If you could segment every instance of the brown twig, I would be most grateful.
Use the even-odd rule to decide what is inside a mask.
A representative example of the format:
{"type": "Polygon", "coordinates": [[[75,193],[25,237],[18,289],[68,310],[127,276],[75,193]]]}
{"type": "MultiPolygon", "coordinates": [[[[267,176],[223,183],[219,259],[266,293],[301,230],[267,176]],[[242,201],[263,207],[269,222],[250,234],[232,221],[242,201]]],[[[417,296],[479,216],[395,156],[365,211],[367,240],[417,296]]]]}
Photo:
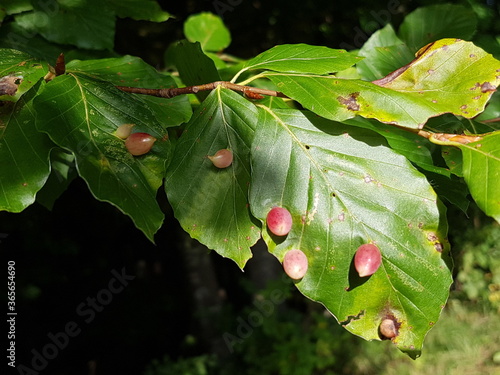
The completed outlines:
{"type": "Polygon", "coordinates": [[[119,86],[115,86],[119,89],[125,92],[139,94],[147,95],[165,98],[172,98],[179,95],[191,94],[195,94],[201,91],[211,91],[219,86],[236,91],[242,92],[246,96],[252,99],[262,99],[264,95],[286,98],[288,97],[279,91],[277,91],[235,84],[227,81],[217,81],[215,82],[199,85],[178,88],[162,89],[153,89],[119,86]]]}
{"type": "Polygon", "coordinates": [[[418,130],[417,134],[427,139],[433,143],[443,145],[463,144],[463,145],[478,141],[482,139],[482,136],[468,135],[459,134],[437,133],[433,133],[422,130],[418,130]]]}
{"type": "MultiPolygon", "coordinates": [[[[289,98],[281,92],[277,91],[236,84],[228,81],[217,81],[210,83],[179,88],[161,89],[137,88],[136,87],[116,86],[119,89],[125,92],[159,97],[164,98],[172,98],[176,96],[188,94],[195,94],[201,91],[210,91],[220,86],[232,90],[241,92],[247,97],[251,99],[262,99],[264,95],[285,98],[289,98]]],[[[422,130],[418,130],[417,134],[425,138],[434,143],[443,145],[464,144],[479,141],[483,137],[454,134],[440,133],[433,133],[422,130]]],[[[414,131],[411,128],[405,130],[414,131]]]]}
{"type": "Polygon", "coordinates": [[[500,122],[500,117],[496,117],[498,118],[486,119],[488,120],[482,120],[481,122],[485,123],[489,123],[500,122]]]}

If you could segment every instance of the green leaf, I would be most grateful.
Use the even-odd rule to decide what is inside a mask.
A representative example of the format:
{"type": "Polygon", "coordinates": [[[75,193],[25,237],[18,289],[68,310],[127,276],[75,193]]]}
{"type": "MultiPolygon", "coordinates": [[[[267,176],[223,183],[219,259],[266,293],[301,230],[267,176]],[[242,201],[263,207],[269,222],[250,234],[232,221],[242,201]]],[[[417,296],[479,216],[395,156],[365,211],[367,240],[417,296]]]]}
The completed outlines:
{"type": "Polygon", "coordinates": [[[364,79],[372,81],[383,77],[412,61],[414,57],[408,48],[397,36],[392,26],[389,24],[383,28],[375,32],[368,40],[359,51],[358,55],[366,58],[357,63],[357,68],[361,75],[364,79]]]}
{"type": "Polygon", "coordinates": [[[399,29],[399,35],[405,42],[412,51],[416,51],[426,45],[439,39],[446,38],[457,38],[470,40],[477,28],[477,21],[476,16],[473,10],[462,5],[450,4],[438,4],[429,6],[418,8],[407,16],[405,18],[399,29]]]}
{"type": "Polygon", "coordinates": [[[33,7],[30,0],[3,0],[2,8],[4,8],[6,14],[9,15],[25,12],[25,11],[29,11],[33,9],[33,7]]]}
{"type": "Polygon", "coordinates": [[[442,200],[454,205],[466,214],[470,204],[469,191],[466,184],[463,179],[459,178],[455,175],[451,175],[447,177],[441,174],[424,171],[424,173],[437,194],[442,200]]]}
{"type": "Polygon", "coordinates": [[[75,164],[75,158],[73,154],[58,148],[53,148],[50,156],[51,172],[46,182],[40,191],[36,194],[36,201],[45,207],[49,210],[52,210],[54,203],[68,187],[71,181],[73,181],[78,175],[75,164]]]}
{"type": "MultiPolygon", "coordinates": [[[[485,111],[475,118],[475,120],[480,121],[488,120],[493,119],[499,119],[500,117],[500,92],[496,91],[493,95],[486,108],[485,111]]],[[[497,121],[496,124],[492,124],[492,126],[496,126],[498,130],[500,126],[499,121],[497,121]]]]}
{"type": "Polygon", "coordinates": [[[66,50],[68,46],[62,47],[62,46],[51,43],[39,35],[36,35],[28,32],[16,23],[13,22],[0,26],[0,48],[7,48],[25,52],[34,57],[55,63],[57,57],[62,52],[66,50]]]}
{"type": "Polygon", "coordinates": [[[16,101],[27,91],[33,86],[45,75],[48,70],[47,65],[42,63],[38,60],[25,53],[11,49],[0,49],[0,101],[16,101]]]}
{"type": "Polygon", "coordinates": [[[224,24],[221,18],[211,13],[206,12],[198,14],[189,17],[184,24],[184,34],[190,42],[200,42],[202,50],[209,51],[218,52],[228,47],[231,41],[230,33],[224,24]]]}
{"type": "MultiPolygon", "coordinates": [[[[67,70],[84,73],[92,77],[110,82],[117,86],[138,87],[159,89],[177,87],[174,80],[170,75],[162,74],[139,58],[127,55],[119,58],[114,58],[82,61],[74,60],[67,64],[67,70]]],[[[143,103],[151,109],[155,114],[156,118],[160,124],[165,127],[176,126],[184,122],[188,121],[192,113],[192,109],[186,96],[179,96],[169,99],[154,97],[146,95],[131,94],[135,100],[143,103]]]]}
{"type": "Polygon", "coordinates": [[[454,174],[459,177],[463,177],[462,166],[463,164],[462,153],[459,148],[447,146],[442,146],[442,154],[445,161],[450,170],[450,172],[454,174]]]}
{"type": "Polygon", "coordinates": [[[154,0],[108,0],[105,4],[121,18],[129,17],[136,20],[141,20],[157,22],[164,22],[170,18],[170,14],[162,10],[159,4],[154,0]]]}
{"type": "Polygon", "coordinates": [[[181,225],[191,236],[223,256],[231,258],[241,269],[252,255],[250,248],[260,237],[259,225],[251,215],[248,206],[248,187],[250,180],[250,147],[257,122],[258,113],[254,105],[234,92],[219,87],[213,90],[187,125],[185,131],[178,141],[170,168],[167,173],[165,184],[166,193],[175,215],[181,225]],[[233,153],[233,162],[228,168],[217,169],[207,157],[224,148],[230,149],[233,153]]]}
{"type": "Polygon", "coordinates": [[[477,142],[459,146],[462,151],[463,157],[462,171],[472,196],[480,208],[488,215],[500,222],[500,132],[495,132],[485,136],[482,140],[477,142]]]}
{"type": "Polygon", "coordinates": [[[428,118],[445,113],[451,113],[470,118],[483,111],[487,101],[500,83],[500,62],[470,42],[445,39],[432,44],[422,51],[412,63],[382,79],[374,82],[340,79],[333,76],[323,76],[297,75],[270,72],[266,74],[283,93],[319,115],[333,120],[342,121],[358,115],[367,118],[374,118],[382,122],[415,129],[423,127],[428,118]]]}
{"type": "Polygon", "coordinates": [[[53,144],[45,134],[39,132],[35,126],[36,114],[33,107],[33,99],[40,90],[41,82],[38,82],[15,103],[5,102],[0,107],[0,210],[6,210],[12,212],[19,212],[23,210],[34,202],[36,193],[41,189],[48,177],[50,172],[49,154],[53,144]]]}
{"type": "Polygon", "coordinates": [[[55,2],[48,6],[42,2],[34,2],[35,10],[31,12],[22,13],[15,16],[15,21],[28,32],[38,33],[48,40],[55,43],[75,45],[80,48],[95,49],[112,49],[114,45],[115,23],[115,16],[113,12],[104,6],[100,0],[87,0],[75,2],[65,2],[61,4],[55,2]]]}
{"type": "Polygon", "coordinates": [[[284,238],[276,238],[263,229],[263,237],[272,253],[281,261],[288,250],[301,249],[308,258],[309,268],[304,278],[296,282],[296,286],[305,296],[324,305],[350,332],[370,340],[380,340],[378,328],[382,319],[393,316],[399,324],[399,334],[392,340],[396,346],[413,357],[419,356],[425,334],[437,320],[448,296],[448,289],[452,281],[450,273],[444,214],[433,190],[425,178],[402,156],[384,146],[383,139],[377,134],[320,118],[312,114],[291,110],[271,110],[263,108],[252,147],[252,176],[250,198],[252,213],[264,223],[268,211],[274,206],[284,206],[291,212],[293,219],[292,231],[284,238]],[[359,278],[353,267],[353,254],[362,243],[374,242],[382,252],[383,262],[378,271],[368,278],[359,278]]]}
{"type": "Polygon", "coordinates": [[[422,169],[449,177],[450,173],[448,169],[440,166],[434,161],[433,154],[439,147],[415,133],[390,125],[383,124],[377,121],[358,117],[344,121],[347,124],[363,128],[369,129],[378,133],[386,139],[390,147],[399,153],[403,155],[414,164],[422,169]]]}
{"type": "Polygon", "coordinates": [[[151,240],[163,222],[163,215],[156,200],[156,194],[165,172],[165,165],[170,159],[171,147],[163,128],[149,108],[129,95],[118,90],[108,83],[74,73],[57,77],[48,83],[45,90],[34,101],[37,114],[37,127],[48,134],[57,145],[73,153],[76,158],[76,167],[79,174],[86,182],[96,199],[113,204],[125,214],[131,217],[135,225],[151,240]],[[124,123],[134,123],[133,132],[146,132],[157,138],[152,150],[146,155],[135,157],[128,152],[123,141],[114,134],[117,128],[124,123]]]}
{"type": "Polygon", "coordinates": [[[307,73],[323,75],[344,70],[350,67],[362,59],[343,50],[329,48],[321,46],[315,46],[304,44],[287,44],[276,46],[262,53],[245,63],[243,68],[236,76],[233,81],[242,73],[248,70],[270,70],[279,72],[302,73],[307,73]]]}
{"type": "MultiPolygon", "coordinates": [[[[199,42],[194,43],[190,43],[186,41],[179,41],[170,51],[173,61],[179,72],[181,79],[186,86],[198,85],[217,81],[221,80],[219,74],[212,59],[203,53],[199,42]]],[[[203,91],[196,94],[197,98],[202,102],[209,94],[203,91]]]]}

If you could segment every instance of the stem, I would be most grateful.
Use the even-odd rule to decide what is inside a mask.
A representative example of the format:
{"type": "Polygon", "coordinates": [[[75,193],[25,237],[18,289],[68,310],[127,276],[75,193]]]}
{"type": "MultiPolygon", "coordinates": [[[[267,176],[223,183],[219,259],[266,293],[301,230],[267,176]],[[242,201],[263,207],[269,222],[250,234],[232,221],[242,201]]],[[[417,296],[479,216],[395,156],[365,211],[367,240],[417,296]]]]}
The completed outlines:
{"type": "Polygon", "coordinates": [[[457,134],[439,133],[431,133],[426,131],[420,130],[417,134],[422,136],[426,138],[431,142],[435,144],[448,146],[456,146],[465,145],[470,143],[479,141],[484,138],[480,136],[470,135],[457,134]]]}
{"type": "Polygon", "coordinates": [[[496,118],[484,120],[481,122],[485,123],[489,123],[500,122],[500,117],[498,117],[496,118]]]}
{"type": "Polygon", "coordinates": [[[262,99],[263,95],[287,98],[287,96],[278,91],[271,90],[236,84],[226,81],[218,81],[205,84],[179,88],[163,89],[153,89],[119,86],[115,86],[123,92],[147,95],[165,98],[172,98],[179,95],[191,94],[195,94],[201,91],[211,91],[219,86],[236,91],[242,92],[246,96],[253,99],[262,99]]]}
{"type": "MultiPolygon", "coordinates": [[[[227,81],[217,81],[210,83],[179,88],[161,89],[138,88],[134,87],[117,86],[115,87],[125,92],[139,94],[147,95],[165,98],[172,98],[179,95],[191,94],[195,94],[201,91],[210,91],[220,86],[235,91],[241,92],[247,97],[251,99],[262,99],[264,95],[284,98],[288,98],[286,95],[278,91],[259,88],[238,84],[227,81]]],[[[423,130],[418,130],[416,134],[429,140],[430,142],[441,145],[452,145],[457,146],[479,141],[483,138],[480,136],[440,133],[433,133],[423,130]]],[[[488,122],[500,121],[500,118],[483,121],[488,122]]],[[[243,83],[247,83],[259,76],[255,76],[243,83]]],[[[404,128],[405,130],[414,131],[413,129],[408,129],[404,128]]]]}

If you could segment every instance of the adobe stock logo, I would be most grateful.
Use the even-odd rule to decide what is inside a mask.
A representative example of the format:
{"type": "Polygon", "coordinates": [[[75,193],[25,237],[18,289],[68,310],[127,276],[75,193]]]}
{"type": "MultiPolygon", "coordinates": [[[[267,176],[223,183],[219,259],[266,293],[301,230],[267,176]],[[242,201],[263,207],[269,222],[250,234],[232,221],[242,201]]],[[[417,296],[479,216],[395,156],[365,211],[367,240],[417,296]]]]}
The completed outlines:
{"type": "Polygon", "coordinates": [[[284,291],[280,289],[274,289],[267,299],[262,298],[258,298],[254,300],[253,304],[255,308],[250,311],[245,318],[239,315],[236,320],[238,324],[234,333],[226,332],[225,331],[222,337],[230,353],[234,353],[234,347],[239,344],[243,343],[245,339],[249,338],[256,329],[264,324],[264,319],[270,316],[274,313],[276,306],[283,302],[286,298],[286,295],[284,291]]]}
{"type": "Polygon", "coordinates": [[[232,12],[236,6],[237,6],[241,4],[243,0],[215,0],[212,2],[213,8],[214,6],[215,11],[219,17],[223,18],[224,13],[228,11],[232,12]]]}
{"type": "MultiPolygon", "coordinates": [[[[66,349],[70,343],[71,339],[76,337],[82,332],[81,323],[80,325],[75,321],[69,321],[64,326],[62,331],[55,333],[50,332],[47,334],[48,342],[40,349],[31,349],[32,356],[30,366],[19,364],[16,368],[19,374],[24,375],[37,375],[47,367],[50,361],[56,358],[62,350],[66,349]]],[[[95,318],[97,313],[102,312],[106,306],[111,303],[115,295],[123,291],[130,281],[136,278],[135,276],[127,275],[124,266],[120,273],[114,269],[110,272],[113,276],[108,283],[106,288],[99,290],[95,297],[87,297],[87,299],[76,307],[76,312],[79,317],[83,318],[83,323],[90,324],[95,318]]]]}

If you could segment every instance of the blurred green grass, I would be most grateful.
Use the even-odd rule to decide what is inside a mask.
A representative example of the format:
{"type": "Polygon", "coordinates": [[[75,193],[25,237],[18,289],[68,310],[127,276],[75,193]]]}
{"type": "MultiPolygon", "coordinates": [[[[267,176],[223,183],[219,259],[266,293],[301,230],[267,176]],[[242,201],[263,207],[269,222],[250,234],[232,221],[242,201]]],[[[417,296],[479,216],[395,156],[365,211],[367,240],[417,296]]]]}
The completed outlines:
{"type": "Polygon", "coordinates": [[[472,306],[457,300],[450,300],[439,321],[427,336],[421,357],[416,360],[412,360],[395,349],[390,342],[377,343],[369,342],[360,343],[359,350],[348,366],[343,372],[344,374],[363,375],[381,374],[390,375],[426,375],[430,374],[441,375],[500,375],[500,317],[496,312],[489,310],[482,310],[477,306],[472,306]]]}

